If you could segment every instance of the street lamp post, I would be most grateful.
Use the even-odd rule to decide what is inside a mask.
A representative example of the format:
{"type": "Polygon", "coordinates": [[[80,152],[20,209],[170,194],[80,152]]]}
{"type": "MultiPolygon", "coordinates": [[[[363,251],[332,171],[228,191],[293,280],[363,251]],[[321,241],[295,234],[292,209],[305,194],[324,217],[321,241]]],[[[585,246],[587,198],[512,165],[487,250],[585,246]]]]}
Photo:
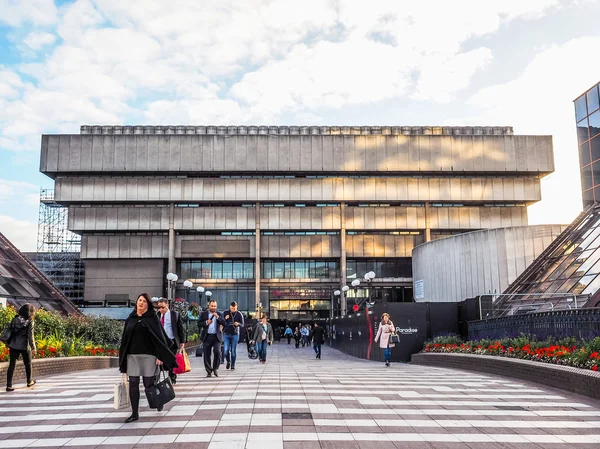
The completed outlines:
{"type": "Polygon", "coordinates": [[[201,286],[198,286],[196,289],[196,290],[198,294],[198,304],[200,308],[201,306],[201,301],[205,288],[201,286]]]}
{"type": "Polygon", "coordinates": [[[373,294],[372,287],[372,282],[373,280],[376,276],[375,272],[371,271],[365,273],[364,278],[367,283],[368,283],[369,295],[369,299],[367,307],[371,305],[372,303],[372,292],[373,294]]]}
{"type": "MultiPolygon", "coordinates": [[[[332,293],[334,293],[335,299],[335,303],[332,307],[332,309],[337,308],[341,305],[340,298],[341,292],[340,290],[336,290],[332,293]]],[[[341,311],[341,306],[340,309],[341,311]]]]}
{"type": "Polygon", "coordinates": [[[353,286],[354,292],[354,299],[353,312],[357,312],[358,311],[357,294],[358,287],[359,287],[361,282],[360,281],[359,279],[354,279],[351,283],[352,288],[353,286]]]}
{"type": "Polygon", "coordinates": [[[205,295],[207,298],[207,303],[210,302],[212,294],[212,292],[211,291],[207,291],[206,290],[205,295]]]}
{"type": "Polygon", "coordinates": [[[167,282],[168,280],[167,297],[167,298],[170,303],[173,299],[174,293],[174,288],[178,279],[178,276],[174,273],[171,272],[166,275],[167,282]]]}
{"type": "Polygon", "coordinates": [[[341,313],[343,317],[347,315],[347,292],[348,292],[350,288],[348,285],[344,285],[341,290],[342,290],[341,313]]]}
{"type": "Polygon", "coordinates": [[[189,304],[189,294],[190,290],[193,286],[193,283],[189,280],[185,280],[183,283],[184,289],[185,287],[185,299],[189,304]]]}

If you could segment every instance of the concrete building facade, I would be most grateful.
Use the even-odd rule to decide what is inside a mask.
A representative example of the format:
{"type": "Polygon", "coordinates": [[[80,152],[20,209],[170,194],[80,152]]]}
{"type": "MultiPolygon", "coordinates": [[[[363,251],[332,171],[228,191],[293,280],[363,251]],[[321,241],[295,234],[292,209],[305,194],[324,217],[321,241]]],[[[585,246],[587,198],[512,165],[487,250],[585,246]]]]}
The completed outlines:
{"type": "Polygon", "coordinates": [[[419,245],[413,251],[413,276],[416,287],[415,301],[420,302],[459,302],[469,298],[487,294],[498,295],[505,291],[509,286],[550,244],[566,227],[566,225],[535,225],[483,230],[461,234],[419,245]]]}
{"type": "Polygon", "coordinates": [[[165,273],[172,272],[210,290],[222,306],[236,298],[242,310],[253,312],[259,304],[275,318],[309,318],[344,314],[343,301],[334,301],[333,291],[372,270],[377,274],[371,287],[348,291],[349,309],[353,298],[369,296],[391,301],[412,301],[411,253],[415,245],[441,237],[484,228],[526,226],[528,205],[540,200],[540,178],[554,170],[551,136],[516,136],[510,127],[379,127],[211,126],[82,126],[80,135],[43,135],[40,170],[55,180],[55,201],[69,207],[69,230],[82,235],[81,256],[86,266],[85,301],[90,302],[133,301],[142,290],[154,295],[165,295],[165,273]]]}

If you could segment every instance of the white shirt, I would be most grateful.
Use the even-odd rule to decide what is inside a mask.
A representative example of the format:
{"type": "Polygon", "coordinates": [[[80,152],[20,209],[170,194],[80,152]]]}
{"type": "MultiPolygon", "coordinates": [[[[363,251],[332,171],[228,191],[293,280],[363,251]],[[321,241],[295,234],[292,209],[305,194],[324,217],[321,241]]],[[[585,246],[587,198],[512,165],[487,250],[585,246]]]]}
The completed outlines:
{"type": "MultiPolygon", "coordinates": [[[[172,328],[171,321],[171,312],[170,310],[165,314],[164,315],[164,325],[163,327],[167,335],[171,340],[175,339],[172,328]]],[[[161,317],[163,316],[162,314],[161,317]]],[[[161,320],[162,322],[162,317],[161,320]]]]}

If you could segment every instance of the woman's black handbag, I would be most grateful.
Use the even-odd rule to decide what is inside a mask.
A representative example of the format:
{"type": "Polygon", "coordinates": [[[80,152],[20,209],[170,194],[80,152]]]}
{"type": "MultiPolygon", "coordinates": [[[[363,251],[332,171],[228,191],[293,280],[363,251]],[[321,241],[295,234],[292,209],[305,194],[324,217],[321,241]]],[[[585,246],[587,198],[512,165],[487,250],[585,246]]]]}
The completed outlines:
{"type": "Polygon", "coordinates": [[[389,343],[392,344],[399,344],[400,342],[400,338],[398,334],[396,333],[391,333],[389,339],[389,343]]]}
{"type": "Polygon", "coordinates": [[[171,380],[166,374],[166,371],[163,371],[163,381],[160,380],[160,373],[157,374],[154,379],[154,384],[150,387],[145,389],[145,393],[149,404],[149,408],[154,409],[160,408],[175,398],[175,394],[171,380]]]}
{"type": "Polygon", "coordinates": [[[203,343],[200,343],[196,349],[195,354],[196,357],[202,357],[203,355],[203,343]]]}

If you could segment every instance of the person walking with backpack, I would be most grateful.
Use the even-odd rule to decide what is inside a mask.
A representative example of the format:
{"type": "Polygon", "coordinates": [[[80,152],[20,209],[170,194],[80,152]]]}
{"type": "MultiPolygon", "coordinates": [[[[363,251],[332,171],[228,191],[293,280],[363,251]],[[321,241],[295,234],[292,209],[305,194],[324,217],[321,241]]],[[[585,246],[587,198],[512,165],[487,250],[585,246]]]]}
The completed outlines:
{"type": "Polygon", "coordinates": [[[379,339],[379,344],[380,348],[384,349],[384,355],[385,363],[386,367],[390,367],[391,351],[395,344],[391,343],[390,340],[391,335],[395,332],[395,328],[393,323],[390,319],[389,313],[384,313],[382,316],[382,320],[380,323],[374,342],[377,342],[379,339]]]}
{"type": "Polygon", "coordinates": [[[36,382],[32,377],[32,353],[36,353],[36,346],[34,336],[34,320],[35,308],[29,304],[24,304],[19,310],[17,315],[11,321],[9,325],[10,335],[6,345],[9,349],[9,366],[7,372],[6,392],[10,392],[14,391],[12,384],[14,372],[18,358],[22,357],[25,367],[27,387],[32,387],[36,382]]]}

